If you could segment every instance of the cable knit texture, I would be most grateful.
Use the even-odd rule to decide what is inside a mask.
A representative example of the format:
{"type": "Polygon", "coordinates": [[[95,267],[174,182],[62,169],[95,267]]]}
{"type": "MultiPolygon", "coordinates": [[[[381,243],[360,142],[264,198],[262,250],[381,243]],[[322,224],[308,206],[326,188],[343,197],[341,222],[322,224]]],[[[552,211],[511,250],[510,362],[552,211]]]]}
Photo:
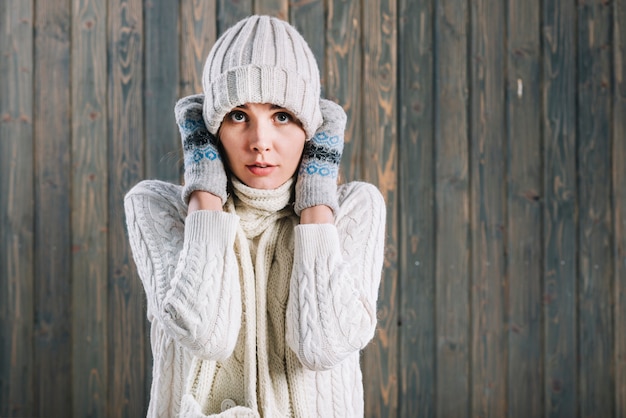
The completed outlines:
{"type": "Polygon", "coordinates": [[[188,216],[180,197],[181,187],[158,181],[142,181],[127,194],[125,204],[129,235],[134,258],[147,295],[154,362],[149,417],[363,417],[363,391],[358,352],[373,338],[376,322],[376,302],[383,260],[385,205],[377,188],[365,183],[350,183],[338,187],[339,205],[335,225],[301,225],[291,206],[293,185],[291,181],[273,191],[251,189],[233,179],[233,195],[228,198],[224,212],[198,211],[188,216]]]}

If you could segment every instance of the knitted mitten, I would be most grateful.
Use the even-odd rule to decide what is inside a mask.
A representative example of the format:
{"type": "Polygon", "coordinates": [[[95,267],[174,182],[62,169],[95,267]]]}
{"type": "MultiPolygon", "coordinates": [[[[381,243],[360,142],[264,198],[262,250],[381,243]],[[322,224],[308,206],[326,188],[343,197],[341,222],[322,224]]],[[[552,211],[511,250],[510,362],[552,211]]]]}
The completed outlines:
{"type": "Polygon", "coordinates": [[[296,184],[295,211],[299,216],[303,209],[318,205],[325,205],[330,207],[336,215],[338,207],[337,194],[337,179],[344,141],[344,134],[347,117],[341,106],[329,100],[321,99],[320,105],[323,121],[313,137],[305,143],[302,159],[296,184]]]}
{"type": "Polygon", "coordinates": [[[202,93],[181,98],[175,105],[175,116],[181,135],[184,157],[184,178],[185,182],[182,193],[182,197],[185,203],[188,203],[192,192],[198,190],[209,192],[221,198],[223,205],[227,197],[227,179],[222,160],[217,147],[217,139],[207,130],[202,114],[204,97],[202,93]]]}

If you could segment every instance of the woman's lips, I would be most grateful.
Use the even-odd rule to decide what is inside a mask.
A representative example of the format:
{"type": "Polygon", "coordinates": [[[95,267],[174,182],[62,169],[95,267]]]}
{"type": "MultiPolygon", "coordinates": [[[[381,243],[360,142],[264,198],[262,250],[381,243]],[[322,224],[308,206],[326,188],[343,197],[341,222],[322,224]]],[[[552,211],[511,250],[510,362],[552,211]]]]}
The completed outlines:
{"type": "Polygon", "coordinates": [[[246,166],[249,171],[254,175],[257,176],[266,176],[272,173],[276,167],[276,166],[269,164],[262,163],[258,163],[256,164],[248,165],[246,166]]]}

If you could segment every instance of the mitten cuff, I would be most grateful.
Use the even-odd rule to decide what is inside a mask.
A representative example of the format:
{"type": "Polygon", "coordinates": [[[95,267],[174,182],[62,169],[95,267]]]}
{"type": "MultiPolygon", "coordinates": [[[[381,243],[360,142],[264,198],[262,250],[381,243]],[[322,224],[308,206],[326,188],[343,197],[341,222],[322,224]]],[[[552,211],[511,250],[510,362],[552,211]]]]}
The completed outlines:
{"type": "Polygon", "coordinates": [[[211,193],[219,197],[224,205],[227,198],[227,189],[226,191],[227,179],[226,174],[222,164],[217,164],[204,157],[201,161],[192,164],[186,165],[184,177],[185,182],[182,191],[182,199],[188,205],[191,194],[195,191],[203,191],[211,193]]]}
{"type": "MultiPolygon", "coordinates": [[[[322,180],[318,179],[312,179],[310,175],[305,178],[301,178],[296,185],[296,199],[294,207],[295,212],[299,217],[302,210],[308,208],[319,205],[325,205],[331,208],[336,216],[338,209],[337,188],[336,179],[329,177],[322,180]]],[[[313,175],[319,177],[319,174],[313,175]]]]}

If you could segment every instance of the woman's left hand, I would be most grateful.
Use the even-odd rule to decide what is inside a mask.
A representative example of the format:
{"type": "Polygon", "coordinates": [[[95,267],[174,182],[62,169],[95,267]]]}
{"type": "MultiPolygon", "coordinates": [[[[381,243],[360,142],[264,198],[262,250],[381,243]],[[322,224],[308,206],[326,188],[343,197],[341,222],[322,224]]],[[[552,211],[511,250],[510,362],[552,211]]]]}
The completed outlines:
{"type": "Polygon", "coordinates": [[[296,213],[302,217],[302,212],[306,209],[322,205],[330,208],[335,215],[338,209],[337,194],[337,180],[344,141],[344,135],[347,118],[346,114],[341,106],[329,100],[321,99],[320,105],[323,121],[313,137],[306,142],[296,184],[295,209],[296,213]]]}

